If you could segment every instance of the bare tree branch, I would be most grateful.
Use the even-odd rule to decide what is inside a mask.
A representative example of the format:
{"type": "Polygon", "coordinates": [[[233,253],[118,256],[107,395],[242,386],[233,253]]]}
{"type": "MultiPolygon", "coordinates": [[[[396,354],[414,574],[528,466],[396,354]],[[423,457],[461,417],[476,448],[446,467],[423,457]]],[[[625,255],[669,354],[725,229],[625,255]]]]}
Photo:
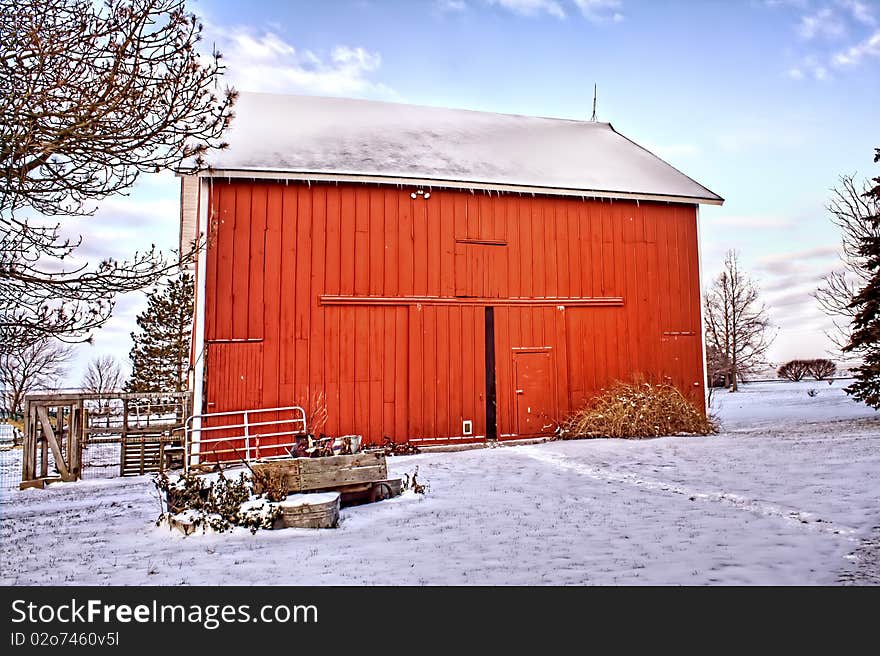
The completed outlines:
{"type": "Polygon", "coordinates": [[[91,393],[104,394],[121,390],[124,382],[124,377],[119,362],[111,356],[105,355],[93,359],[89,364],[81,384],[83,391],[91,393]]]}
{"type": "Polygon", "coordinates": [[[141,173],[178,168],[201,169],[207,149],[226,147],[219,139],[232,118],[235,90],[216,90],[223,71],[219,52],[203,58],[197,50],[203,28],[194,15],[186,11],[184,0],[107,0],[102,5],[88,0],[0,0],[0,352],[8,352],[52,335],[69,342],[84,341],[111,316],[115,295],[153,285],[193,254],[167,259],[150,246],[125,261],[108,259],[96,265],[66,266],[81,243],[61,238],[58,223],[46,223],[45,216],[91,215],[102,198],[128,190],[141,173]]]}
{"type": "Polygon", "coordinates": [[[826,206],[831,222],[841,230],[841,268],[826,275],[821,285],[813,294],[823,312],[833,320],[834,328],[826,334],[839,352],[849,343],[852,323],[856,312],[850,305],[852,299],[870,278],[866,259],[859,251],[863,238],[880,236],[880,229],[870,218],[880,213],[877,197],[870,195],[871,185],[867,180],[857,185],[854,175],[842,175],[838,187],[833,189],[831,198],[826,206]]]}
{"type": "Polygon", "coordinates": [[[34,391],[57,386],[57,382],[66,372],[73,355],[73,349],[49,338],[45,338],[30,345],[17,349],[12,349],[0,354],[0,395],[4,410],[10,413],[23,413],[24,396],[34,391]]]}

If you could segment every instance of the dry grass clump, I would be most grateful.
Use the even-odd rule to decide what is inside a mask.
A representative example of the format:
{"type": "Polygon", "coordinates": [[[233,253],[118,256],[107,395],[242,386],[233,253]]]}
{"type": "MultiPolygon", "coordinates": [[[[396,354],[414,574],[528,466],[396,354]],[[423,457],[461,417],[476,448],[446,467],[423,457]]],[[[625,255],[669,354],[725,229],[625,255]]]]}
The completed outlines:
{"type": "Polygon", "coordinates": [[[686,399],[676,387],[667,384],[629,383],[618,382],[601,395],[595,398],[589,406],[574,413],[562,424],[560,436],[564,439],[609,437],[637,439],[670,435],[693,434],[705,435],[716,432],[716,426],[686,399]]]}

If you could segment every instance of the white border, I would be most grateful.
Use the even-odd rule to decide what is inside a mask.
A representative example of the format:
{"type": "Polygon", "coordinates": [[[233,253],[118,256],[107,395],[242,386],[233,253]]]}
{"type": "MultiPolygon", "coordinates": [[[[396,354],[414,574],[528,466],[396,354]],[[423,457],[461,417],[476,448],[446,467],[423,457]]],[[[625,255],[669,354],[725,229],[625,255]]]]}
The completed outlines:
{"type": "Polygon", "coordinates": [[[702,368],[705,412],[708,418],[709,412],[709,393],[706,354],[706,346],[705,317],[704,313],[705,297],[703,268],[702,247],[700,225],[700,209],[698,204],[695,208],[698,264],[698,269],[700,296],[699,300],[700,304],[700,315],[701,327],[700,334],[702,354],[702,368]]]}

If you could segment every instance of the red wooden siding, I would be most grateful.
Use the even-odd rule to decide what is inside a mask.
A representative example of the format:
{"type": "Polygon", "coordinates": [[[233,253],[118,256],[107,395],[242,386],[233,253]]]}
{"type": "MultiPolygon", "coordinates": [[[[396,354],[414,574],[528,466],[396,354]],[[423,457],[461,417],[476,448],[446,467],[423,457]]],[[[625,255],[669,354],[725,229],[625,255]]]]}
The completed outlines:
{"type": "Polygon", "coordinates": [[[699,281],[695,208],[684,205],[501,195],[438,190],[412,200],[411,190],[376,186],[217,182],[212,185],[206,283],[207,412],[308,404],[323,392],[328,410],[327,434],[357,433],[376,444],[386,435],[396,439],[482,439],[486,434],[486,379],[485,306],[494,306],[494,339],[498,437],[505,439],[525,434],[516,392],[519,379],[551,381],[532,406],[558,420],[616,379],[644,378],[671,381],[699,404],[703,403],[699,281]],[[462,420],[473,421],[473,436],[462,436],[462,420]]]}

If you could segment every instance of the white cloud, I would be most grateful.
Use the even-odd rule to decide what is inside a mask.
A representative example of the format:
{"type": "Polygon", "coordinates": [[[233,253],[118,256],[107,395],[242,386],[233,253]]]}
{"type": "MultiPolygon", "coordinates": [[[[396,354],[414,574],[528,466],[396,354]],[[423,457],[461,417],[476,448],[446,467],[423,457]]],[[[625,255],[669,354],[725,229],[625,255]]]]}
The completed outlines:
{"type": "Polygon", "coordinates": [[[877,6],[864,0],[823,0],[822,4],[790,0],[763,0],[762,6],[773,8],[783,6],[796,11],[800,18],[794,29],[802,41],[811,43],[812,53],[805,53],[801,63],[789,66],[785,73],[789,78],[797,80],[812,79],[821,81],[830,80],[833,67],[844,67],[858,64],[867,57],[880,55],[880,32],[876,32],[857,44],[838,52],[832,57],[828,50],[829,45],[819,46],[816,41],[839,41],[849,36],[852,43],[858,36],[878,24],[877,6]]]}
{"type": "MultiPolygon", "coordinates": [[[[624,20],[623,9],[624,0],[567,0],[563,2],[559,0],[482,0],[483,4],[500,7],[519,15],[529,17],[536,17],[548,15],[564,20],[567,16],[564,4],[572,3],[579,10],[583,17],[594,23],[616,23],[624,20]]],[[[464,11],[468,6],[465,0],[435,0],[435,8],[441,12],[464,11]]]]}
{"type": "Polygon", "coordinates": [[[831,268],[831,263],[836,261],[838,257],[838,246],[821,246],[799,251],[776,253],[758,258],[757,263],[758,269],[774,275],[791,275],[796,274],[815,275],[817,268],[816,260],[827,265],[821,266],[818,270],[823,271],[831,268]]]}
{"type": "Polygon", "coordinates": [[[575,4],[577,5],[584,17],[593,22],[619,22],[625,19],[621,11],[623,4],[622,0],[575,0],[575,4]]]}
{"type": "Polygon", "coordinates": [[[844,24],[837,15],[831,8],[826,7],[813,14],[803,15],[800,22],[797,27],[798,34],[805,40],[811,40],[818,37],[829,39],[836,39],[842,37],[846,34],[846,28],[844,24]]]}
{"type": "Polygon", "coordinates": [[[795,226],[795,221],[790,218],[771,215],[722,215],[711,219],[712,226],[740,229],[755,230],[766,230],[789,229],[795,226]]]}
{"type": "Polygon", "coordinates": [[[525,16],[537,16],[545,13],[560,19],[564,19],[566,15],[561,5],[555,0],[487,0],[488,4],[493,5],[497,5],[518,14],[525,16]]]}
{"type": "Polygon", "coordinates": [[[828,67],[814,56],[808,56],[803,58],[801,64],[788,70],[786,74],[791,78],[797,80],[802,80],[809,77],[816,80],[823,81],[831,79],[828,67]]]}
{"type": "Polygon", "coordinates": [[[828,71],[826,67],[821,65],[815,67],[812,72],[816,80],[820,80],[820,81],[829,79],[828,71]]]}
{"type": "Polygon", "coordinates": [[[862,42],[843,51],[838,53],[833,57],[832,62],[838,66],[851,66],[859,64],[864,59],[868,57],[880,57],[880,30],[878,30],[862,42]]]}
{"type": "Polygon", "coordinates": [[[371,75],[380,68],[382,61],[380,54],[363,48],[340,45],[323,55],[307,50],[301,51],[274,32],[257,30],[244,26],[228,28],[209,24],[205,28],[206,40],[213,39],[223,54],[229,80],[240,91],[253,91],[293,93],[305,93],[317,95],[375,96],[388,97],[396,95],[392,89],[371,79],[371,75]]]}
{"type": "Polygon", "coordinates": [[[435,8],[441,12],[459,12],[467,10],[467,4],[462,0],[436,0],[435,4],[435,8]]]}
{"type": "Polygon", "coordinates": [[[877,23],[872,8],[860,0],[837,0],[837,4],[845,9],[852,17],[856,21],[864,25],[871,26],[877,23]]]}

